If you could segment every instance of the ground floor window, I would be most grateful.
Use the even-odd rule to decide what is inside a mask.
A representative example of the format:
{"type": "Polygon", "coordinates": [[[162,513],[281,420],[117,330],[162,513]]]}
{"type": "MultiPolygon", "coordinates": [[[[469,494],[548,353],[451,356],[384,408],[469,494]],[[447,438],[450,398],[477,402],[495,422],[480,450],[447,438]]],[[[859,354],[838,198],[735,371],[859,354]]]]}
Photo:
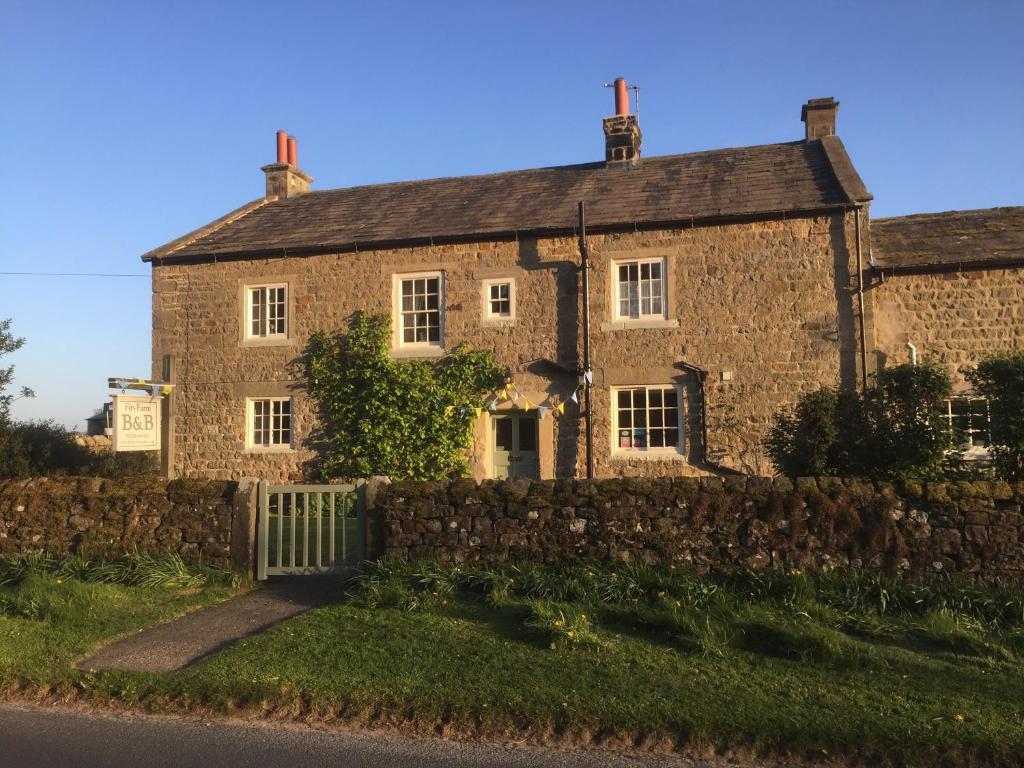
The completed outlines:
{"type": "Polygon", "coordinates": [[[250,399],[248,403],[248,445],[252,448],[290,448],[292,440],[292,425],[291,421],[292,407],[291,398],[272,398],[250,399]]]}
{"type": "Polygon", "coordinates": [[[948,399],[946,416],[954,430],[955,436],[967,456],[987,456],[991,440],[989,404],[986,398],[970,396],[961,396],[948,399]]]}
{"type": "Polygon", "coordinates": [[[678,387],[670,386],[643,386],[616,388],[612,390],[614,431],[615,437],[614,448],[615,452],[679,452],[682,447],[682,420],[678,387]]]}

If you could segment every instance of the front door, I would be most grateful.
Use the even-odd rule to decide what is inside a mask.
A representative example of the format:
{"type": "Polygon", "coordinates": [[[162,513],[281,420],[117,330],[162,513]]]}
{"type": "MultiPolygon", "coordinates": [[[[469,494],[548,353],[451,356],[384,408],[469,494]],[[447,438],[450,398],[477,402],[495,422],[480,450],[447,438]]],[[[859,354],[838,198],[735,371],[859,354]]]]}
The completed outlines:
{"type": "Polygon", "coordinates": [[[493,477],[500,479],[515,477],[539,479],[538,432],[538,420],[535,414],[510,413],[492,416],[493,450],[493,477]]]}

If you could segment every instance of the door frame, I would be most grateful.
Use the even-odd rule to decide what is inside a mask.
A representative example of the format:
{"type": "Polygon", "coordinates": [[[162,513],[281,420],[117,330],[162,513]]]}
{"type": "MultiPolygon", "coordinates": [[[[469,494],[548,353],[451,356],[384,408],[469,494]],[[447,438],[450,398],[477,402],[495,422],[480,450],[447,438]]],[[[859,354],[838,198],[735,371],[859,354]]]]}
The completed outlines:
{"type": "MultiPolygon", "coordinates": [[[[537,473],[535,479],[542,479],[541,460],[541,420],[536,409],[525,410],[516,409],[497,412],[490,412],[489,417],[490,426],[489,433],[489,477],[497,478],[496,458],[497,460],[496,443],[497,434],[494,426],[499,419],[509,419],[513,425],[513,442],[518,443],[519,437],[518,426],[525,419],[531,419],[536,425],[536,447],[533,452],[536,456],[537,473]]],[[[518,450],[510,453],[522,453],[518,450]]]]}

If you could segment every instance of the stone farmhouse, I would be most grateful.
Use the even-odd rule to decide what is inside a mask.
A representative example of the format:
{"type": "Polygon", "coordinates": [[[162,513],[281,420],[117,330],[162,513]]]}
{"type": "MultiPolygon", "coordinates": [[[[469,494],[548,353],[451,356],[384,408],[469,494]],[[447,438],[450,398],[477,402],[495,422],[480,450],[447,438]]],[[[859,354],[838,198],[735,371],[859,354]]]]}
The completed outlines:
{"type": "MultiPolygon", "coordinates": [[[[585,475],[582,405],[569,398],[581,382],[583,318],[577,207],[585,201],[590,262],[593,451],[596,477],[770,473],[761,442],[774,413],[823,383],[860,388],[879,366],[928,354],[956,368],[988,350],[1019,347],[1024,339],[1024,207],[869,220],[870,195],[835,130],[839,103],[828,97],[803,104],[804,137],[796,141],[657,157],[641,156],[641,132],[620,79],[616,89],[616,114],[604,119],[605,159],[588,164],[317,191],[297,164],[296,140],[279,132],[277,162],[265,166],[266,195],[142,257],[153,269],[153,377],[177,384],[169,403],[175,474],[225,479],[251,475],[281,482],[306,475],[318,415],[304,389],[303,352],[313,331],[343,329],[356,311],[391,313],[395,358],[438,358],[460,341],[491,350],[510,372],[519,398],[503,400],[477,418],[470,460],[474,477],[569,477],[585,475]]],[[[950,402],[950,417],[970,424],[979,447],[985,443],[986,410],[966,393],[950,402]]]]}

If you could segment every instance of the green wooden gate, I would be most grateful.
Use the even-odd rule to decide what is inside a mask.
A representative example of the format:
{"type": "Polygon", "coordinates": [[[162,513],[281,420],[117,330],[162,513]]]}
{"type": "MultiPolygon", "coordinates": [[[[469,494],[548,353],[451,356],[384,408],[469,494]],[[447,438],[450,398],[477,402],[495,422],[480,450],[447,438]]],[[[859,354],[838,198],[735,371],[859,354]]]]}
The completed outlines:
{"type": "Polygon", "coordinates": [[[257,579],[264,580],[270,576],[327,573],[359,567],[365,558],[365,481],[336,485],[271,485],[261,480],[258,490],[257,579]]]}

